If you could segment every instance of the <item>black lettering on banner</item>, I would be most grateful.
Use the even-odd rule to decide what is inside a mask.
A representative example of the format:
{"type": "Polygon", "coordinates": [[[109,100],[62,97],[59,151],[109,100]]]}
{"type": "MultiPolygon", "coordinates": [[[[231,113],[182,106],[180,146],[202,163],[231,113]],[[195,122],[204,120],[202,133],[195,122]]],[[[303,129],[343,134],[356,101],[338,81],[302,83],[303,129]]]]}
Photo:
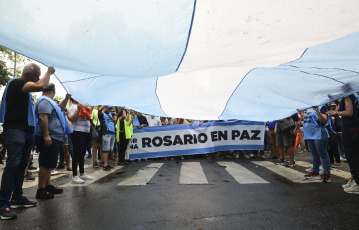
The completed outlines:
{"type": "Polygon", "coordinates": [[[228,133],[226,129],[224,132],[220,131],[218,131],[219,141],[224,140],[228,140],[228,133]]]}
{"type": "Polygon", "coordinates": [[[260,140],[260,137],[257,136],[260,134],[260,130],[251,130],[251,134],[252,132],[253,134],[251,138],[251,140],[260,140]]]}
{"type": "Polygon", "coordinates": [[[240,136],[240,140],[241,140],[245,139],[250,140],[250,136],[247,130],[243,130],[242,133],[241,138],[240,136]]]}
{"type": "Polygon", "coordinates": [[[197,138],[196,134],[193,135],[194,139],[194,144],[197,144],[197,138]]]}
{"type": "Polygon", "coordinates": [[[213,142],[218,141],[217,135],[217,131],[212,131],[211,134],[211,139],[213,142]]]}
{"type": "Polygon", "coordinates": [[[189,143],[189,144],[193,144],[192,139],[193,141],[193,136],[189,134],[185,134],[184,137],[184,143],[185,145],[189,143]]]}
{"type": "Polygon", "coordinates": [[[237,136],[238,138],[240,135],[240,131],[238,130],[232,130],[232,140],[235,140],[237,136]]]}
{"type": "Polygon", "coordinates": [[[167,146],[171,146],[172,144],[171,136],[166,136],[163,138],[164,144],[162,145],[167,146]]]}
{"type": "Polygon", "coordinates": [[[178,135],[176,135],[173,142],[173,146],[174,145],[180,144],[178,145],[183,145],[183,142],[180,136],[178,135]]]}
{"type": "Polygon", "coordinates": [[[158,147],[162,145],[163,143],[163,141],[161,137],[157,136],[153,138],[152,141],[152,145],[156,147],[158,147]]]}
{"type": "Polygon", "coordinates": [[[133,140],[132,138],[132,143],[137,143],[137,139],[135,137],[133,140]]]}
{"type": "Polygon", "coordinates": [[[136,144],[132,145],[129,147],[132,149],[138,149],[138,145],[136,144]]]}
{"type": "Polygon", "coordinates": [[[204,143],[207,142],[208,138],[206,134],[204,133],[200,133],[198,136],[198,140],[200,143],[204,143]]]}
{"type": "Polygon", "coordinates": [[[142,139],[142,148],[151,147],[151,138],[145,137],[143,138],[142,139]]]}

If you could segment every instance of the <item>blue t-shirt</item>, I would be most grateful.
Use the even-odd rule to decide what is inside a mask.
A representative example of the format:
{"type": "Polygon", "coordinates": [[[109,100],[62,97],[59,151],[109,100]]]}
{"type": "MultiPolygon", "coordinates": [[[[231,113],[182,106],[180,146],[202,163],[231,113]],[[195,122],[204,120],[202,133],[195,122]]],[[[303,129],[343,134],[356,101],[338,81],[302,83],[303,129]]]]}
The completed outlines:
{"type": "MultiPolygon", "coordinates": [[[[326,125],[327,127],[329,121],[327,120],[326,124],[321,124],[319,121],[318,115],[316,111],[312,109],[309,109],[305,115],[303,121],[303,127],[304,139],[307,140],[315,140],[327,138],[329,137],[328,130],[327,132],[326,125]]],[[[320,112],[324,115],[327,111],[327,110],[324,105],[323,107],[319,108],[320,112]]]]}
{"type": "MultiPolygon", "coordinates": [[[[46,100],[42,100],[38,105],[36,109],[36,112],[38,115],[43,114],[48,114],[48,124],[49,134],[51,138],[61,141],[63,141],[64,133],[64,129],[54,107],[50,104],[50,102],[46,100]]],[[[41,129],[39,125],[38,126],[36,135],[43,136],[42,130],[41,129]]]]}

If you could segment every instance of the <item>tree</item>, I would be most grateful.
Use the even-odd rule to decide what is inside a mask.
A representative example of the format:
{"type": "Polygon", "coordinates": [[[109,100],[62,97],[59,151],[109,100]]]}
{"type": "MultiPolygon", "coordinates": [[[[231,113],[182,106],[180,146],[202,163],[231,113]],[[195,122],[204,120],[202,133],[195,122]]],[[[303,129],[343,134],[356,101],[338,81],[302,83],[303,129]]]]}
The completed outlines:
{"type": "Polygon", "coordinates": [[[22,67],[26,64],[24,63],[31,60],[27,58],[8,49],[4,47],[0,46],[0,86],[5,86],[10,79],[14,77],[21,77],[21,73],[22,67]],[[16,67],[15,76],[14,75],[14,65],[16,60],[16,67]]]}

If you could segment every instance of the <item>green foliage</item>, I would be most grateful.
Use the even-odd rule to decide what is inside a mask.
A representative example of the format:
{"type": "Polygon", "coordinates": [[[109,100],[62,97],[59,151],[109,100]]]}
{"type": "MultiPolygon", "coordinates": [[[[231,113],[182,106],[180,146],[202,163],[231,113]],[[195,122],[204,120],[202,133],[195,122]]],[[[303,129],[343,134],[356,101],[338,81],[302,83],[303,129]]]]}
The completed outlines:
{"type": "Polygon", "coordinates": [[[23,67],[25,63],[30,61],[31,60],[19,54],[16,54],[16,67],[15,76],[14,76],[15,52],[12,51],[4,47],[0,46],[0,86],[2,86],[6,85],[9,80],[14,77],[19,77],[21,76],[21,72],[23,67]]]}

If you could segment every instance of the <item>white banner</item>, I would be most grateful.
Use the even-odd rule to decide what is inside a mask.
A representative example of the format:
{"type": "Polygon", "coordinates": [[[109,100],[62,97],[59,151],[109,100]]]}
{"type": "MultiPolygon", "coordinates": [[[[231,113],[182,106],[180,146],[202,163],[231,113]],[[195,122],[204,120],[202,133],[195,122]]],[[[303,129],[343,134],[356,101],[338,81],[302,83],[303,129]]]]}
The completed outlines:
{"type": "Polygon", "coordinates": [[[197,125],[179,125],[155,127],[151,127],[140,129],[136,129],[127,149],[127,159],[137,159],[161,157],[198,154],[208,153],[225,150],[262,150],[264,145],[264,138],[265,126],[263,122],[234,121],[236,122],[211,122],[205,123],[200,127],[197,125]]]}

